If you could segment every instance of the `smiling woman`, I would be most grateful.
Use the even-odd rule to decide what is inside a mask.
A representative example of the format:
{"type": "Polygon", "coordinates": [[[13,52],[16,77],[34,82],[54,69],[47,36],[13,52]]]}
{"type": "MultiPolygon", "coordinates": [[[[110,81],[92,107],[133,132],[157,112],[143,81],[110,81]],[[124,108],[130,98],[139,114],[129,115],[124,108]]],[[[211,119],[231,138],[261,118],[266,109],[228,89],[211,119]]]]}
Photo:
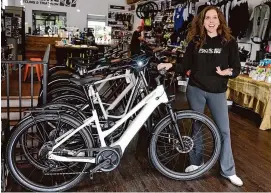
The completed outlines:
{"type": "Polygon", "coordinates": [[[204,26],[207,31],[207,32],[210,37],[214,37],[217,36],[217,31],[218,27],[220,24],[220,23],[217,12],[214,10],[209,10],[206,14],[204,20],[204,26]]]}
{"type": "MultiPolygon", "coordinates": [[[[191,109],[203,113],[206,105],[208,106],[215,122],[221,133],[223,143],[220,157],[221,175],[229,180],[234,184],[241,187],[243,184],[242,180],[236,175],[234,159],[232,154],[229,122],[227,102],[226,97],[227,83],[229,78],[234,78],[239,75],[241,66],[239,59],[238,47],[236,42],[230,32],[230,30],[222,13],[219,9],[213,6],[208,6],[197,16],[193,19],[192,24],[189,30],[187,39],[189,43],[181,65],[177,65],[177,69],[184,76],[189,69],[190,75],[187,90],[187,98],[191,109]]],[[[196,148],[196,153],[190,155],[190,161],[191,165],[186,168],[186,171],[191,172],[199,169],[204,162],[200,156],[197,156],[202,150],[196,148]]],[[[201,127],[193,126],[193,135],[201,138],[201,127]]],[[[157,68],[164,68],[168,69],[172,66],[168,64],[160,64],[157,68]]]]}

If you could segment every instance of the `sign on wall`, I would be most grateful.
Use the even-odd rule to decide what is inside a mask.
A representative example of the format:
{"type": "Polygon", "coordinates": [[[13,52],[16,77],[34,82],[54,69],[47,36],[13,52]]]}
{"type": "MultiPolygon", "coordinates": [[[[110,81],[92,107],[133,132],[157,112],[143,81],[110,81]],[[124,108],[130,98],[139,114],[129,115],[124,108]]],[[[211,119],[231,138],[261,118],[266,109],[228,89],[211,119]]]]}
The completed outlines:
{"type": "Polygon", "coordinates": [[[76,7],[76,4],[77,0],[23,0],[24,3],[27,4],[43,5],[58,6],[75,7],[76,7]]]}
{"type": "Polygon", "coordinates": [[[111,5],[110,4],[110,9],[116,9],[121,10],[125,10],[125,6],[111,5]]]}

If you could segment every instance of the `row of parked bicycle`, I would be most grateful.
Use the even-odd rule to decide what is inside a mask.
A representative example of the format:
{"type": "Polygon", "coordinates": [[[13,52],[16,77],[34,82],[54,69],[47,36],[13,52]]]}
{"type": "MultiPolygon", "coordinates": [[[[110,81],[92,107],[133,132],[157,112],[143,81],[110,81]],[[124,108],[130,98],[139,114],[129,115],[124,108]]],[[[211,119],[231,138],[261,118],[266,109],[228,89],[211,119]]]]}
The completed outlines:
{"type": "Polygon", "coordinates": [[[62,191],[69,190],[80,182],[87,173],[92,179],[95,172],[108,172],[117,168],[128,145],[141,128],[146,128],[149,133],[148,137],[150,144],[148,149],[150,162],[154,168],[167,177],[178,180],[190,180],[200,177],[213,167],[219,155],[221,144],[220,136],[215,124],[205,115],[189,110],[177,111],[173,110],[171,102],[174,100],[174,96],[168,96],[165,87],[169,86],[163,79],[168,76],[176,78],[174,73],[168,73],[165,69],[157,70],[157,65],[165,60],[163,53],[164,49],[151,50],[142,48],[142,54],[130,57],[124,57],[125,52],[115,51],[96,61],[79,58],[73,58],[75,66],[74,70],[65,66],[56,66],[49,69],[47,91],[47,105],[42,105],[43,91],[41,86],[38,108],[27,111],[27,115],[14,127],[7,145],[6,158],[9,171],[15,180],[25,188],[34,191],[62,191]],[[186,168],[191,164],[191,160],[200,160],[201,165],[196,171],[187,171],[186,168]],[[122,58],[116,60],[116,56],[122,58]]]}

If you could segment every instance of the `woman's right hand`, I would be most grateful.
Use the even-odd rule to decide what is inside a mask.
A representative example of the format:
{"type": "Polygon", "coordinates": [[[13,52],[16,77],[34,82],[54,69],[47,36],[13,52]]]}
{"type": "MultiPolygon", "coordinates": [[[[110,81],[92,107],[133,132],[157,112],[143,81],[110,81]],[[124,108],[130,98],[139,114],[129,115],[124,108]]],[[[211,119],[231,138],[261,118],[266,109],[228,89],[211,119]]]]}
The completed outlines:
{"type": "Polygon", "coordinates": [[[170,63],[161,63],[157,65],[157,69],[159,70],[164,68],[164,69],[168,70],[168,69],[172,68],[173,65],[170,63]]]}

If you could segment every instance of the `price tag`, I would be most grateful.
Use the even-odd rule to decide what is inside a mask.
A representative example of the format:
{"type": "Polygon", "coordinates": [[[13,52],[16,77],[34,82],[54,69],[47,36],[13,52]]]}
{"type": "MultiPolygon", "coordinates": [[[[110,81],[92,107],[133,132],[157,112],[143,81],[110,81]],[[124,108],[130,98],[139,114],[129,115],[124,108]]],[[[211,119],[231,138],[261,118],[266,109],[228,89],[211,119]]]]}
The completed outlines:
{"type": "Polygon", "coordinates": [[[178,82],[178,86],[179,85],[187,86],[187,81],[183,81],[179,80],[178,82]]]}

